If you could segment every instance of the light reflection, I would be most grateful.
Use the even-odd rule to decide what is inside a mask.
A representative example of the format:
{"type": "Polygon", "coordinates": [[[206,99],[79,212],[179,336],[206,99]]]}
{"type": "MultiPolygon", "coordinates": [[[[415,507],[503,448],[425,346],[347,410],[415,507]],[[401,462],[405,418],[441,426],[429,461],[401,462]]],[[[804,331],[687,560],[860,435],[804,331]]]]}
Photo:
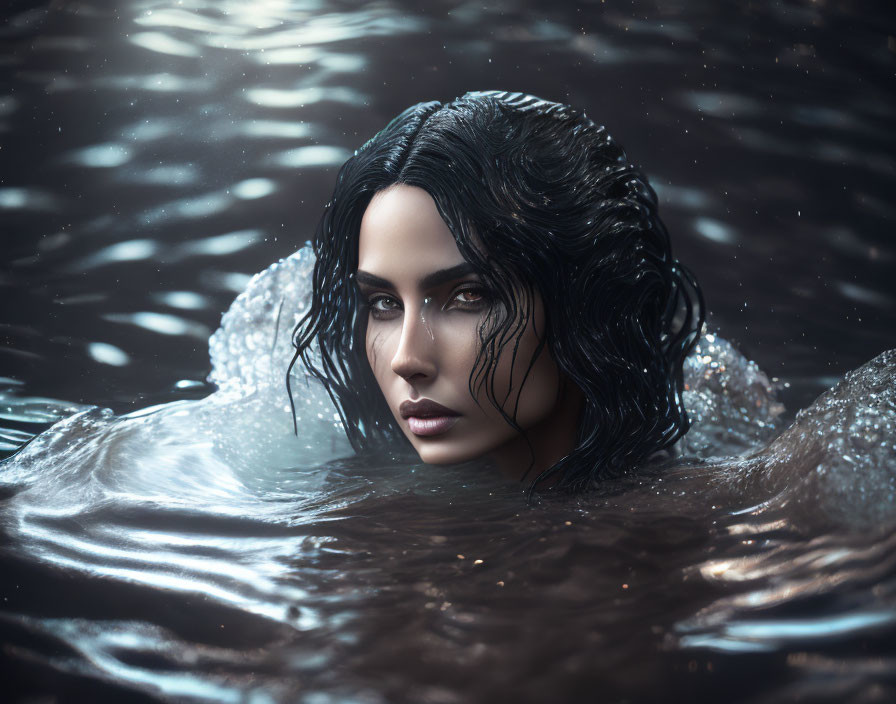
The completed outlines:
{"type": "Polygon", "coordinates": [[[163,33],[157,32],[139,32],[130,36],[130,41],[135,44],[143,48],[160,53],[185,57],[198,57],[200,53],[198,48],[185,42],[177,40],[163,33]]]}
{"type": "Polygon", "coordinates": [[[736,244],[737,238],[732,228],[726,224],[716,220],[705,217],[698,217],[694,223],[694,228],[697,233],[709,240],[722,244],[736,244]]]}
{"type": "Polygon", "coordinates": [[[129,355],[118,347],[107,343],[99,342],[92,342],[87,344],[87,352],[95,361],[112,366],[125,366],[130,363],[130,359],[129,355]]]}
{"type": "Polygon", "coordinates": [[[852,300],[865,304],[887,309],[894,305],[894,300],[890,297],[884,294],[865,287],[850,282],[838,281],[836,285],[839,291],[846,297],[852,300]]]}
{"type": "Polygon", "coordinates": [[[313,128],[311,124],[304,122],[295,122],[268,120],[254,120],[239,125],[237,132],[245,136],[254,137],[301,138],[310,137],[313,133],[313,128]]]}
{"type": "MultiPolygon", "coordinates": [[[[200,554],[191,554],[160,549],[151,540],[145,543],[131,539],[125,547],[94,540],[83,539],[70,534],[62,538],[52,530],[40,527],[38,521],[32,521],[25,531],[43,544],[45,554],[48,548],[61,548],[67,555],[79,555],[97,571],[124,571],[138,573],[141,580],[159,584],[164,582],[171,586],[182,585],[233,603],[251,603],[249,598],[213,584],[211,580],[223,578],[229,581],[244,582],[243,587],[252,587],[255,592],[266,594],[278,592],[259,570],[242,565],[235,561],[222,559],[200,554]],[[152,571],[151,565],[160,570],[176,569],[180,574],[176,576],[152,571]],[[146,571],[140,571],[137,567],[146,567],[146,571]]],[[[285,588],[289,597],[302,598],[308,596],[300,587],[285,588]]],[[[109,531],[119,544],[126,536],[118,529],[109,531]]],[[[278,608],[272,605],[264,605],[281,616],[278,608]]],[[[273,572],[278,565],[275,561],[268,568],[268,572],[273,572]]]]}
{"type": "Polygon", "coordinates": [[[708,634],[701,634],[697,635],[690,635],[684,636],[679,639],[679,645],[683,648],[706,648],[720,651],[729,652],[747,653],[752,652],[767,652],[775,650],[775,646],[769,644],[746,641],[734,641],[708,634]]]}
{"type": "MultiPolygon", "coordinates": [[[[757,523],[742,523],[729,525],[727,528],[728,532],[733,535],[753,535],[761,533],[769,533],[786,529],[788,525],[784,519],[757,523]]],[[[737,512],[733,512],[732,515],[746,514],[755,515],[761,512],[762,503],[737,512]]]]}
{"type": "Polygon", "coordinates": [[[96,168],[107,168],[120,166],[131,160],[132,152],[128,146],[116,143],[106,143],[94,145],[73,151],[62,157],[63,161],[96,168]]]}
{"type": "Polygon", "coordinates": [[[367,65],[367,61],[363,56],[357,55],[328,53],[321,56],[319,60],[320,66],[325,70],[333,72],[356,73],[365,69],[367,65]]]}
{"type": "Polygon", "coordinates": [[[320,166],[333,166],[343,164],[352,154],[346,149],[334,146],[312,145],[297,148],[282,152],[269,158],[268,163],[289,168],[298,168],[320,166]]]}
{"type": "MultiPolygon", "coordinates": [[[[45,631],[63,637],[81,654],[83,658],[104,673],[104,677],[111,677],[134,686],[144,686],[150,689],[154,694],[200,701],[220,702],[225,704],[248,701],[243,693],[236,689],[224,686],[190,674],[162,672],[157,668],[143,669],[120,658],[120,653],[107,643],[109,634],[103,630],[96,634],[96,624],[81,619],[41,619],[40,623],[45,631]]],[[[167,639],[155,634],[148,637],[159,643],[165,643],[167,639]]],[[[117,627],[136,627],[131,622],[117,627]]],[[[110,624],[104,624],[104,628],[109,628],[110,624]]],[[[262,700],[261,704],[269,704],[262,700]]],[[[141,623],[140,628],[146,628],[141,623]]]]}
{"type": "Polygon", "coordinates": [[[196,31],[202,33],[239,35],[244,33],[248,28],[220,21],[181,9],[169,8],[160,8],[146,13],[134,19],[135,24],[147,27],[172,27],[196,31]]]}
{"type": "Polygon", "coordinates": [[[240,272],[227,272],[208,270],[203,270],[200,275],[201,283],[211,288],[236,293],[241,293],[247,286],[252,277],[251,275],[240,272]]]}
{"type": "Polygon", "coordinates": [[[180,309],[189,310],[203,310],[210,306],[210,302],[205,296],[191,291],[172,291],[153,294],[152,298],[161,304],[180,309]]]}
{"type": "Polygon", "coordinates": [[[117,313],[105,314],[102,318],[109,321],[130,324],[157,333],[174,336],[189,336],[204,340],[208,338],[210,332],[206,326],[174,315],[146,311],[133,313],[117,313]]]}
{"type": "Polygon", "coordinates": [[[757,101],[742,95],[731,93],[707,91],[692,91],[681,95],[681,101],[684,105],[704,114],[719,118],[736,118],[741,119],[765,112],[757,101]]]}
{"type": "Polygon", "coordinates": [[[148,239],[139,239],[116,243],[104,248],[80,260],[73,262],[67,269],[76,271],[93,268],[119,262],[146,260],[156,255],[159,250],[158,242],[148,239]]]}
{"type": "Polygon", "coordinates": [[[140,217],[144,223],[149,224],[180,218],[202,218],[225,210],[233,203],[233,196],[224,192],[212,192],[191,198],[186,198],[166,203],[143,213],[140,217]]]}
{"type": "Polygon", "coordinates": [[[7,95],[2,95],[0,98],[0,117],[5,117],[10,115],[18,109],[19,105],[19,100],[13,96],[7,95]]]}
{"type": "MultiPolygon", "coordinates": [[[[382,14],[376,17],[372,12],[332,13],[309,18],[303,22],[293,24],[289,29],[267,33],[256,33],[243,37],[224,36],[208,34],[201,38],[209,46],[242,51],[256,51],[349,41],[355,39],[367,39],[378,36],[392,37],[425,30],[425,25],[420,19],[408,15],[382,14]]],[[[384,13],[388,10],[377,10],[384,13]]]]}
{"type": "Polygon", "coordinates": [[[182,243],[175,248],[176,254],[191,255],[206,255],[217,256],[231,254],[248,248],[264,239],[264,233],[260,230],[254,229],[252,230],[243,230],[182,243]]]}
{"type": "Polygon", "coordinates": [[[658,177],[650,176],[650,183],[657,194],[658,200],[684,209],[697,210],[705,210],[713,204],[706,193],[695,187],[677,186],[665,183],[658,177]]]}
{"type": "Polygon", "coordinates": [[[250,4],[240,0],[225,1],[221,9],[228,20],[237,26],[253,29],[268,29],[282,25],[287,21],[293,22],[306,20],[310,12],[318,10],[321,5],[317,2],[313,2],[294,0],[256,0],[250,4]]]}
{"type": "Polygon", "coordinates": [[[873,611],[824,617],[816,619],[794,620],[744,621],[727,624],[724,629],[728,638],[760,640],[824,639],[853,633],[896,621],[896,613],[889,611],[873,611]]]}
{"type": "Polygon", "coordinates": [[[253,57],[256,62],[265,65],[305,65],[315,63],[321,68],[331,72],[356,73],[361,71],[368,65],[364,56],[348,54],[323,52],[315,47],[287,47],[256,54],[253,57]]]}
{"type": "Polygon", "coordinates": [[[58,204],[57,198],[51,194],[43,190],[35,188],[7,187],[0,189],[0,209],[52,210],[57,208],[58,204]]]}
{"type": "Polygon", "coordinates": [[[308,64],[316,62],[321,56],[322,52],[317,47],[305,47],[297,46],[295,47],[286,47],[269,51],[257,53],[253,55],[253,59],[258,63],[266,65],[273,64],[277,65],[284,64],[308,64]]]}
{"type": "Polygon", "coordinates": [[[131,90],[140,90],[154,92],[206,92],[214,88],[214,81],[207,75],[201,78],[188,78],[165,72],[140,76],[126,76],[96,77],[92,82],[95,87],[131,90]]]}
{"type": "Polygon", "coordinates": [[[687,633],[680,638],[679,645],[685,648],[709,648],[722,651],[745,652],[773,651],[783,647],[792,647],[795,642],[808,641],[815,643],[829,639],[858,636],[863,632],[896,623],[896,613],[890,609],[823,616],[819,618],[735,621],[729,621],[721,624],[717,632],[687,633]]]}
{"type": "Polygon", "coordinates": [[[26,423],[52,423],[93,407],[91,406],[65,402],[54,399],[32,396],[22,398],[5,394],[0,394],[0,419],[26,423]]]}
{"type": "Polygon", "coordinates": [[[17,449],[34,437],[35,434],[20,430],[0,428],[0,452],[11,452],[17,449]]]}
{"type": "Polygon", "coordinates": [[[363,95],[352,89],[344,87],[310,87],[298,89],[288,89],[257,88],[249,89],[245,94],[245,99],[260,106],[278,108],[294,108],[325,101],[334,102],[339,102],[355,106],[364,105],[368,99],[363,95]]]}
{"type": "Polygon", "coordinates": [[[192,164],[170,164],[133,172],[121,178],[130,182],[157,185],[179,186],[197,183],[200,178],[200,171],[192,164]]]}
{"type": "Polygon", "coordinates": [[[243,199],[256,199],[272,194],[276,189],[276,185],[274,181],[264,178],[253,178],[237,183],[230,189],[236,197],[243,199]]]}
{"type": "Polygon", "coordinates": [[[118,133],[122,138],[141,142],[159,140],[174,134],[178,129],[180,123],[174,119],[155,116],[151,118],[147,118],[122,128],[118,133]]]}

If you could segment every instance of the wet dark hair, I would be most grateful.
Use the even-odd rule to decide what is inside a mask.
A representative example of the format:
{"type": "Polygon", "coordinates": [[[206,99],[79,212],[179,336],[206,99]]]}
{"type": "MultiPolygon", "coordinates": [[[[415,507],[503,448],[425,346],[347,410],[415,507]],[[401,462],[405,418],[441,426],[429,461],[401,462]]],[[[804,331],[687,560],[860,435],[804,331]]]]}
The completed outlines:
{"type": "Polygon", "coordinates": [[[472,92],[449,103],[425,102],[406,109],[364,145],[339,170],[335,190],[311,242],[316,256],[311,307],[295,329],[293,365],[299,359],[325,386],[337,408],[352,446],[359,452],[388,452],[412,447],[395,422],[368,364],[365,345],[367,314],[354,284],[361,219],[374,194],[396,183],[417,186],[429,192],[463,256],[477,272],[503,314],[490,316],[480,331],[481,349],[470,379],[470,392],[484,388],[487,398],[516,430],[523,433],[494,391],[494,371],[499,353],[509,344],[513,350],[531,312],[532,293],[541,295],[547,319],[546,345],[561,371],[582,390],[584,402],[574,451],[537,477],[531,487],[559,473],[559,486],[579,490],[603,478],[620,475],[678,440],[690,427],[682,401],[682,362],[697,341],[703,320],[702,296],[694,278],[672,255],[667,231],[658,217],[656,194],[604,128],[569,106],[518,93],[472,92]]]}

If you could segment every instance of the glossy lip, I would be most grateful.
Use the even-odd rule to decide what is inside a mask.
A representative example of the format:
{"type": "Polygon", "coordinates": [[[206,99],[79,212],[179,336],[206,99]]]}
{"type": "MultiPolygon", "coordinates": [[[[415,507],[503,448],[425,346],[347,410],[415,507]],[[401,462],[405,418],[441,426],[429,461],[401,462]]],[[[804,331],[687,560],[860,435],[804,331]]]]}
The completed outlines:
{"type": "Polygon", "coordinates": [[[460,414],[429,399],[422,399],[418,401],[403,401],[399,407],[399,414],[407,421],[410,431],[416,436],[429,436],[442,434],[452,427],[457,421],[460,414]]]}
{"type": "Polygon", "coordinates": [[[448,418],[459,416],[460,414],[429,399],[422,399],[418,401],[405,401],[400,404],[399,409],[399,413],[403,419],[407,419],[414,417],[418,419],[448,418]]]}
{"type": "Polygon", "coordinates": [[[410,416],[407,420],[411,432],[418,436],[429,436],[442,434],[451,428],[459,420],[459,416],[453,416],[423,417],[410,416]]]}

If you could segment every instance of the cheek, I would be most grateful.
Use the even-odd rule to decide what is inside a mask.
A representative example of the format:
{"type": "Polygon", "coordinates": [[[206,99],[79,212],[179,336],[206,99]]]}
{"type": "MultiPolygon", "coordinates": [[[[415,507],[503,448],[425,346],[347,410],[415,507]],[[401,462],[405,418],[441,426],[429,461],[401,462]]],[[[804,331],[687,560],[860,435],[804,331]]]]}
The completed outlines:
{"type": "Polygon", "coordinates": [[[390,363],[392,355],[390,354],[389,345],[390,335],[381,330],[373,331],[368,329],[365,340],[367,357],[369,364],[378,383],[382,387],[386,372],[390,370],[390,363]]]}
{"type": "Polygon", "coordinates": [[[468,379],[473,367],[479,348],[479,329],[480,321],[472,317],[465,318],[458,315],[454,319],[446,316],[442,319],[436,320],[433,326],[433,335],[439,347],[441,366],[444,372],[449,372],[456,376],[463,372],[465,373],[464,382],[468,379]]]}
{"type": "Polygon", "coordinates": [[[555,407],[560,385],[560,378],[558,369],[545,348],[533,366],[519,395],[518,410],[518,422],[522,427],[527,427],[544,419],[555,407]]]}
{"type": "Polygon", "coordinates": [[[542,419],[554,407],[560,385],[559,371],[549,352],[547,345],[543,346],[533,363],[533,357],[538,349],[539,340],[531,325],[524,332],[514,357],[512,340],[502,351],[495,372],[495,397],[499,402],[504,401],[504,411],[511,415],[516,411],[517,421],[522,427],[526,427],[542,419]]]}

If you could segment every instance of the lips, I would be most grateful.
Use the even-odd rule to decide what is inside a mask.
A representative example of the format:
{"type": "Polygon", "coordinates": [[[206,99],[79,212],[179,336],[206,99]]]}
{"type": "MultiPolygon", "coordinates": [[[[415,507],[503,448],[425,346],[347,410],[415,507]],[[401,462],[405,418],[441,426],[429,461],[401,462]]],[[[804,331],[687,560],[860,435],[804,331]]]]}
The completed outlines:
{"type": "Polygon", "coordinates": [[[399,409],[399,413],[401,417],[406,419],[411,417],[424,418],[451,417],[459,416],[460,414],[429,399],[422,399],[419,401],[405,401],[400,404],[399,409]]]}
{"type": "Polygon", "coordinates": [[[411,432],[418,436],[429,436],[444,433],[456,423],[460,414],[435,402],[428,399],[423,399],[419,401],[404,401],[399,407],[399,412],[402,418],[406,419],[411,432]]]}

